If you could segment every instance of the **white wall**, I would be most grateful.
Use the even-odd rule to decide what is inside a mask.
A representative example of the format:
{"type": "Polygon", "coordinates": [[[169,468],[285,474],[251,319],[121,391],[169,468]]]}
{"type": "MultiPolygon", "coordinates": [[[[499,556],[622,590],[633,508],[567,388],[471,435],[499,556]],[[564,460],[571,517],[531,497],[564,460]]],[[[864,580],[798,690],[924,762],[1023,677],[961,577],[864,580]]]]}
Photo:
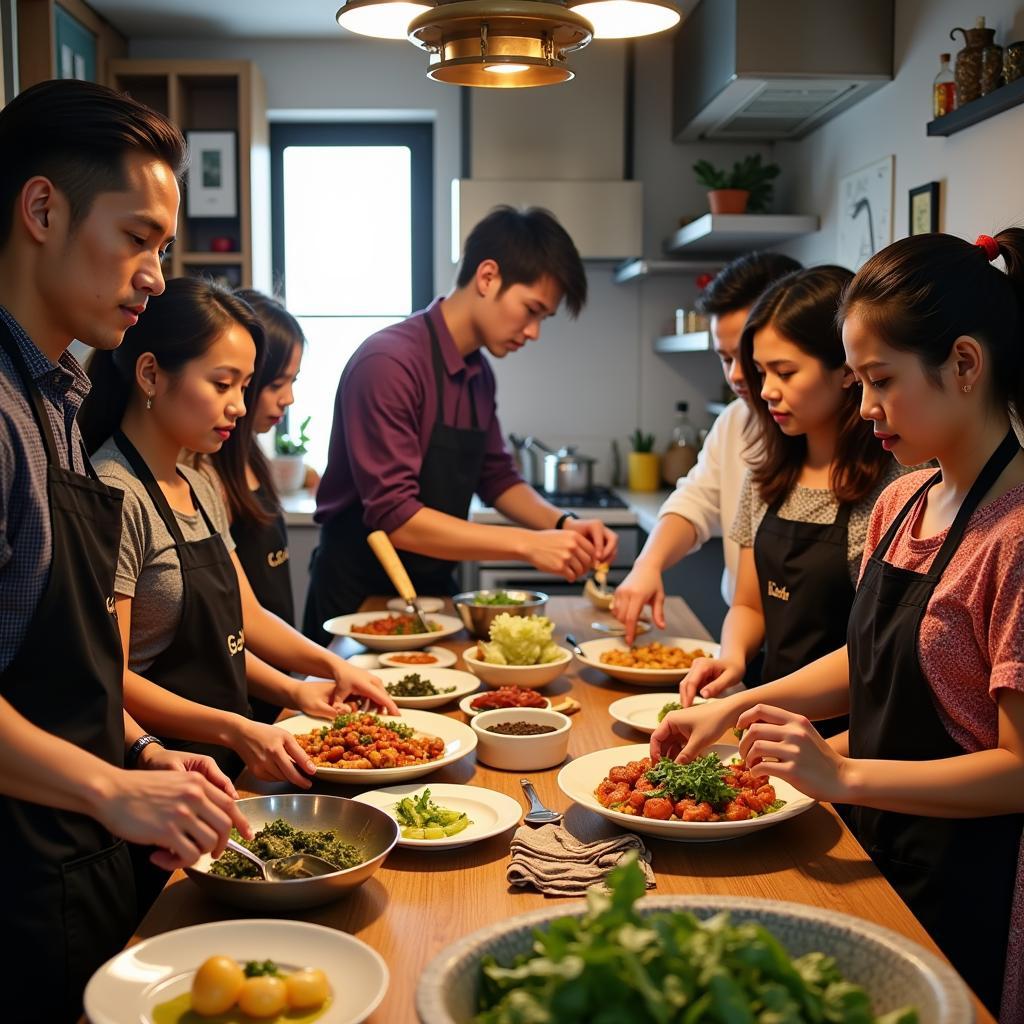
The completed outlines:
{"type": "MultiPolygon", "coordinates": [[[[597,478],[608,480],[610,440],[618,438],[625,456],[628,436],[636,426],[655,433],[659,448],[667,444],[678,399],[690,401],[692,419],[700,427],[708,422],[704,404],[720,397],[721,377],[716,358],[708,354],[656,355],[652,339],[668,331],[675,307],[693,305],[695,273],[615,286],[609,264],[589,265],[590,301],[576,323],[562,313],[546,326],[540,342],[496,366],[502,423],[506,431],[535,434],[552,445],[574,443],[602,461],[597,478]]],[[[242,58],[255,60],[266,80],[268,107],[273,111],[417,111],[435,124],[435,284],[440,293],[451,287],[455,269],[450,261],[450,180],[461,171],[459,90],[426,80],[424,55],[407,44],[369,41],[163,40],[139,39],[131,42],[131,57],[242,58]]],[[[701,156],[730,164],[743,153],[765,147],[712,144],[676,146],[670,140],[671,82],[671,38],[658,37],[637,43],[635,174],[645,186],[644,223],[645,251],[655,257],[682,215],[689,219],[707,210],[704,193],[694,180],[690,165],[701,156]]],[[[593,97],[621,87],[621,61],[608,42],[573,59],[579,78],[568,86],[480,98],[475,116],[487,109],[499,124],[488,144],[509,146],[509,159],[523,168],[524,147],[531,137],[549,165],[544,147],[560,144],[566,122],[590,147],[607,139],[607,152],[590,149],[600,174],[622,173],[622,102],[594,103],[593,97]],[[573,110],[572,96],[579,96],[580,110],[573,110]]],[[[486,171],[501,165],[500,156],[492,148],[486,171]]],[[[578,163],[579,154],[568,154],[568,161],[578,163]]]]}
{"type": "Polygon", "coordinates": [[[950,41],[949,30],[956,26],[972,27],[975,14],[984,13],[1000,44],[1024,38],[1024,7],[1019,0],[989,0],[981,6],[954,0],[896,0],[894,81],[798,143],[777,144],[775,157],[783,167],[780,192],[795,212],[819,213],[822,223],[821,231],[789,246],[787,251],[805,262],[834,262],[837,258],[837,181],[847,173],[890,154],[895,154],[894,240],[907,235],[908,190],[931,181],[941,182],[940,230],[974,239],[980,233],[992,234],[1011,223],[1024,225],[1024,104],[947,138],[927,138],[924,127],[931,118],[931,84],[938,69],[940,52],[956,52],[963,40],[950,41]]]}

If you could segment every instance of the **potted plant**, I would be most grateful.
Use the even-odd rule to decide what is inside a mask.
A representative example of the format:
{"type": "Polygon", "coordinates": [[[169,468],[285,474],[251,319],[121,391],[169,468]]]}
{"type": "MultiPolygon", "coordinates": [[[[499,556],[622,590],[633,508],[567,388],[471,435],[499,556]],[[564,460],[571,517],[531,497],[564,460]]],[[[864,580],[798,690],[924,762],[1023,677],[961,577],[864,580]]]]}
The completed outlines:
{"type": "Polygon", "coordinates": [[[299,426],[299,434],[297,440],[290,434],[280,434],[274,439],[275,455],[271,462],[271,468],[274,484],[279,493],[284,494],[294,493],[302,488],[305,477],[304,459],[307,452],[309,440],[306,430],[312,417],[306,417],[299,426]]]}
{"type": "Polygon", "coordinates": [[[657,491],[660,485],[660,457],[654,450],[655,435],[636,429],[630,439],[633,450],[628,455],[628,477],[629,489],[633,491],[657,491]]]}
{"type": "Polygon", "coordinates": [[[773,194],[773,181],[781,171],[777,164],[763,164],[761,154],[754,154],[736,162],[729,172],[715,167],[706,160],[700,160],[692,166],[698,182],[709,189],[708,196],[710,211],[714,214],[766,213],[773,194]]]}

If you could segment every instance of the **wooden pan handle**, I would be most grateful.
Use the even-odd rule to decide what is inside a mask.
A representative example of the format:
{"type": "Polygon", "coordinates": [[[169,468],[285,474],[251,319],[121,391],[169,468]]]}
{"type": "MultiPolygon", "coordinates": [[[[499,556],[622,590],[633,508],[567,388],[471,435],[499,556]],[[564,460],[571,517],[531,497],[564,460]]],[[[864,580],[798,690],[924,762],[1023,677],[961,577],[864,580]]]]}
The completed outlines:
{"type": "Polygon", "coordinates": [[[416,592],[410,579],[389,537],[384,531],[378,530],[370,533],[367,538],[367,542],[396,589],[399,596],[409,604],[413,603],[416,597],[416,592]]]}

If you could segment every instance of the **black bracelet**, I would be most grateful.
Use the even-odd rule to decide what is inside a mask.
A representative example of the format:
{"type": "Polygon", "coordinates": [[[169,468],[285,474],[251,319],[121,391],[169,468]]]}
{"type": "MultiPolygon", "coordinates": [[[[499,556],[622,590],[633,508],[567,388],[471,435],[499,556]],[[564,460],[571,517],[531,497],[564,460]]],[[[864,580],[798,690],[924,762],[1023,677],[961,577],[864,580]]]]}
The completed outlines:
{"type": "Polygon", "coordinates": [[[128,751],[125,758],[125,764],[126,768],[131,769],[135,768],[142,750],[151,743],[155,743],[163,747],[164,745],[158,737],[147,734],[140,737],[136,740],[128,751]]]}
{"type": "Polygon", "coordinates": [[[563,512],[557,521],[554,528],[558,530],[562,529],[566,521],[571,518],[576,519],[580,518],[575,513],[571,511],[563,512]]]}

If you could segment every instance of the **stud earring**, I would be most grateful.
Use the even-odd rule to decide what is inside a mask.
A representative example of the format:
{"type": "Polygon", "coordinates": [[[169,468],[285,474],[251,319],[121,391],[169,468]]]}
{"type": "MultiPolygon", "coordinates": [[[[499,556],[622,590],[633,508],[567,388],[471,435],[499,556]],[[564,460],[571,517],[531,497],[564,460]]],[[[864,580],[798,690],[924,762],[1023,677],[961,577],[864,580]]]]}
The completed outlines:
{"type": "Polygon", "coordinates": [[[962,391],[966,394],[971,392],[972,386],[970,383],[962,385],[962,391]]]}
{"type": "Polygon", "coordinates": [[[153,400],[153,394],[151,393],[147,395],[146,404],[146,409],[151,411],[153,400]]]}

